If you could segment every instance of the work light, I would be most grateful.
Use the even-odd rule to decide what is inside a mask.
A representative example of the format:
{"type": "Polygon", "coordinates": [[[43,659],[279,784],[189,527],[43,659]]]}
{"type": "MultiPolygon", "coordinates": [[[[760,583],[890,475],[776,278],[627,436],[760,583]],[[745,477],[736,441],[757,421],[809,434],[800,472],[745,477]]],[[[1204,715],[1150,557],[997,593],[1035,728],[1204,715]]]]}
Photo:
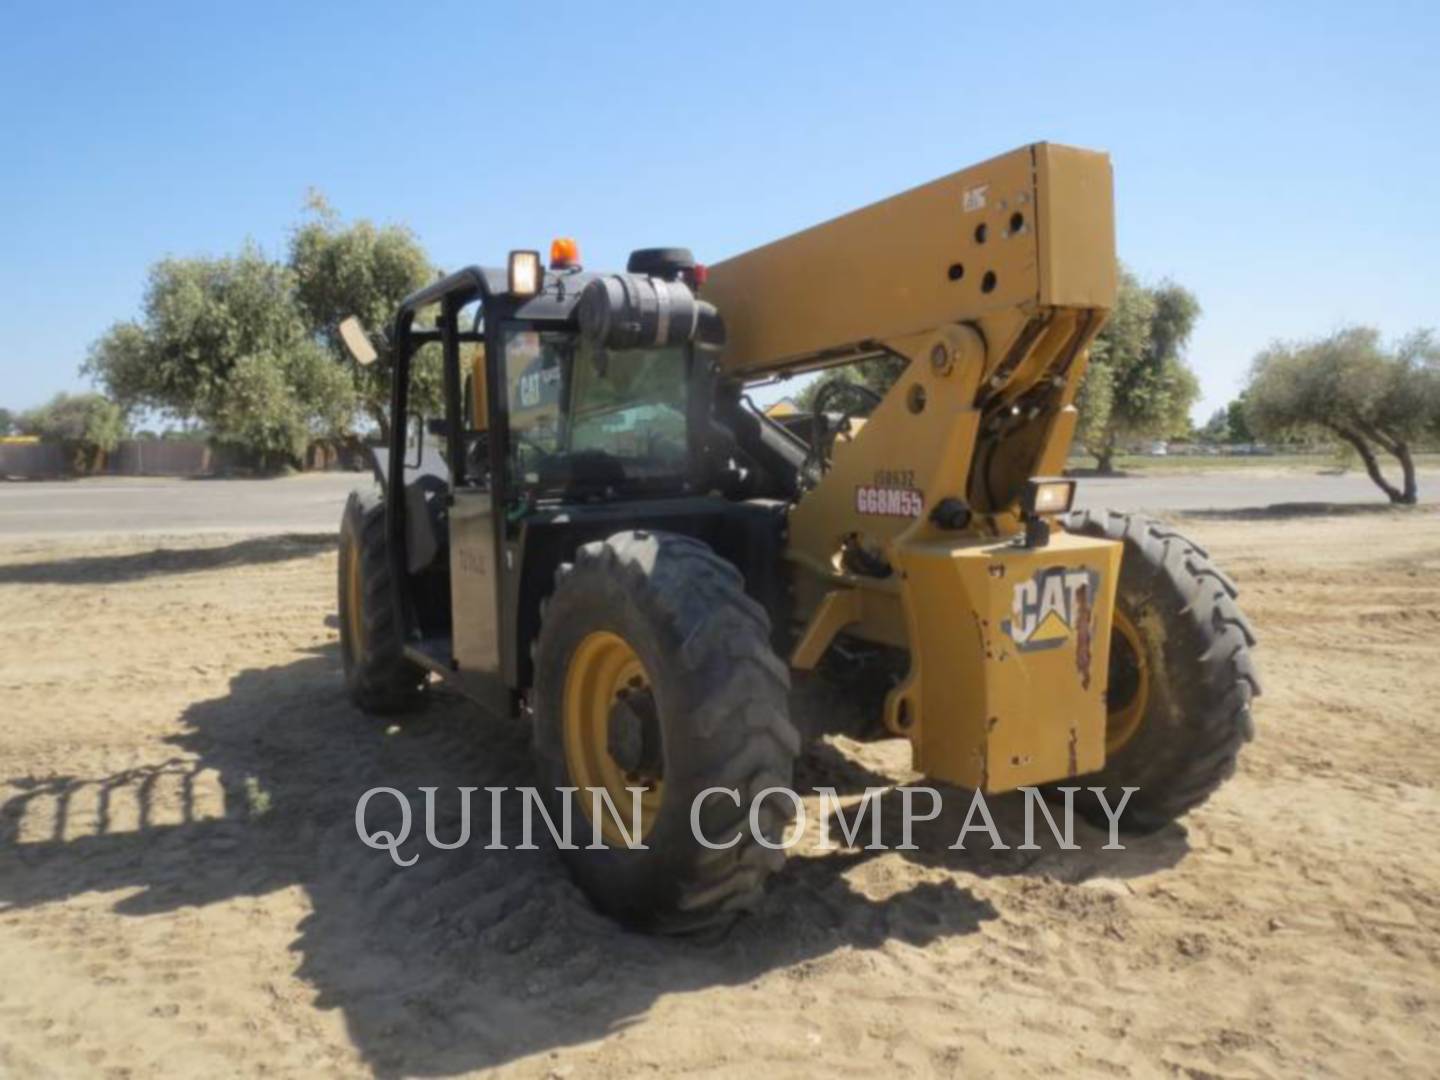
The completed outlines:
{"type": "Polygon", "coordinates": [[[1024,543],[1026,547],[1033,548],[1043,547],[1049,542],[1051,529],[1048,517],[1068,512],[1073,503],[1076,485],[1074,480],[1054,478],[1031,478],[1027,483],[1021,502],[1021,509],[1025,524],[1024,543]]]}
{"type": "Polygon", "coordinates": [[[1044,516],[1064,513],[1070,510],[1073,503],[1076,486],[1075,480],[1048,478],[1033,478],[1028,481],[1022,501],[1022,510],[1026,516],[1044,516]]]}
{"type": "Polygon", "coordinates": [[[508,259],[508,289],[511,294],[518,296],[533,296],[539,291],[541,278],[541,259],[539,251],[529,250],[510,251],[508,259]]]}

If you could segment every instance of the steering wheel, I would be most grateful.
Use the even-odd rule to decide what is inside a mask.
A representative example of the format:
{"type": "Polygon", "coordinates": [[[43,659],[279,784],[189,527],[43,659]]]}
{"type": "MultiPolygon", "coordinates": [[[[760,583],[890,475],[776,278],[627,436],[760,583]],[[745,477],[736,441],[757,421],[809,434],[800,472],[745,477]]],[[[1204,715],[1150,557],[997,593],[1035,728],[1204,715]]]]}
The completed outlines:
{"type": "Polygon", "coordinates": [[[849,406],[839,410],[842,418],[834,430],[857,414],[867,415],[883,401],[883,396],[868,386],[838,375],[827,379],[815,394],[811,408],[811,438],[806,464],[814,466],[823,474],[829,464],[824,451],[825,438],[829,433],[827,415],[832,409],[832,399],[851,398],[849,406]]]}

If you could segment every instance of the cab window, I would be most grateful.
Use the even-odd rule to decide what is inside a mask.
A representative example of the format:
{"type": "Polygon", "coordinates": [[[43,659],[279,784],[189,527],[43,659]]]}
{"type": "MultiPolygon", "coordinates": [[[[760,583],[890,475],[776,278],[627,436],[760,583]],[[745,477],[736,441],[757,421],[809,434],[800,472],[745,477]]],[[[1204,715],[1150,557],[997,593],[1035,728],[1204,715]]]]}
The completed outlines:
{"type": "Polygon", "coordinates": [[[514,486],[529,493],[603,495],[638,486],[670,488],[688,479],[688,350],[685,346],[628,350],[600,349],[570,333],[507,326],[502,332],[510,454],[509,463],[514,486]]]}
{"type": "Polygon", "coordinates": [[[597,351],[587,344],[581,344],[574,369],[570,406],[569,448],[575,452],[598,452],[618,461],[628,479],[651,479],[685,475],[688,461],[686,353],[684,347],[597,351]]]}
{"type": "Polygon", "coordinates": [[[573,350],[573,335],[518,328],[507,328],[504,333],[507,414],[509,419],[511,463],[516,481],[526,487],[538,485],[546,462],[561,450],[564,373],[568,356],[573,350]]]}

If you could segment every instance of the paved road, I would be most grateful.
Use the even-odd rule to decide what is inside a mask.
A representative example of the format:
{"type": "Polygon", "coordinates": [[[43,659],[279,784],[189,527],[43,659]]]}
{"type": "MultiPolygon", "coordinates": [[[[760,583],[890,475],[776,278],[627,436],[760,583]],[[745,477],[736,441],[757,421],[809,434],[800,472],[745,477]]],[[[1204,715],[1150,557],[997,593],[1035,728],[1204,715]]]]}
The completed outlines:
{"type": "MultiPolygon", "coordinates": [[[[1311,469],[1253,467],[1174,475],[1158,475],[1080,479],[1077,494],[1077,507],[1111,507],[1122,510],[1179,511],[1254,509],[1287,504],[1385,504],[1385,497],[1362,472],[1330,476],[1311,469]]],[[[1422,502],[1433,502],[1440,493],[1440,471],[1426,469],[1419,473],[1422,502]]]]}
{"type": "MultiPolygon", "coordinates": [[[[313,474],[273,480],[196,480],[103,478],[68,482],[0,483],[0,537],[90,533],[291,532],[333,531],[337,526],[345,498],[352,487],[369,483],[367,474],[313,474]]],[[[1081,480],[1077,505],[1167,511],[1258,508],[1285,503],[1382,503],[1381,493],[1362,475],[1326,476],[1311,471],[1267,469],[1176,475],[1081,480]]],[[[1428,470],[1421,475],[1422,497],[1431,502],[1440,490],[1440,473],[1428,470]]]]}
{"type": "Polygon", "coordinates": [[[370,483],[368,474],[319,473],[267,480],[232,480],[144,478],[100,478],[63,482],[0,482],[0,536],[100,533],[261,533],[333,531],[337,529],[346,496],[353,487],[370,483]]]}

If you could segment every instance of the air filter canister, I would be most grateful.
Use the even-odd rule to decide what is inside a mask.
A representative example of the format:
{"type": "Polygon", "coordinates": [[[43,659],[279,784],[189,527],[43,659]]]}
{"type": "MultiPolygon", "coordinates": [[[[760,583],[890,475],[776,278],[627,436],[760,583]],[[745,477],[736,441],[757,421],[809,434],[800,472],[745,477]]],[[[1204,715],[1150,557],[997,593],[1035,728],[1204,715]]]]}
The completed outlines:
{"type": "Polygon", "coordinates": [[[583,288],[576,314],[582,334],[597,344],[613,349],[652,348],[685,343],[695,337],[700,321],[702,307],[686,284],[633,274],[613,274],[592,280],[583,288]]]}

